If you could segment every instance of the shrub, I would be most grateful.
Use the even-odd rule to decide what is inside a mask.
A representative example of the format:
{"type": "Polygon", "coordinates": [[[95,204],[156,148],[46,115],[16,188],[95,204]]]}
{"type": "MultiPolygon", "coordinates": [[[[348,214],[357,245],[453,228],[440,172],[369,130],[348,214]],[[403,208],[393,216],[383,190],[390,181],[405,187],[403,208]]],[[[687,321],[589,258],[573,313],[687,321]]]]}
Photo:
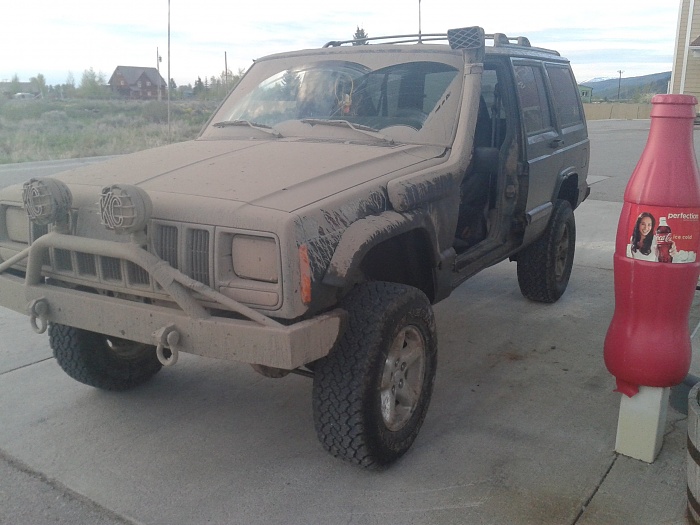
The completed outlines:
{"type": "Polygon", "coordinates": [[[195,138],[208,118],[218,105],[216,101],[171,101],[170,120],[170,134],[168,134],[168,110],[166,101],[88,100],[8,100],[0,102],[0,164],[20,162],[130,153],[144,149],[195,138]]]}

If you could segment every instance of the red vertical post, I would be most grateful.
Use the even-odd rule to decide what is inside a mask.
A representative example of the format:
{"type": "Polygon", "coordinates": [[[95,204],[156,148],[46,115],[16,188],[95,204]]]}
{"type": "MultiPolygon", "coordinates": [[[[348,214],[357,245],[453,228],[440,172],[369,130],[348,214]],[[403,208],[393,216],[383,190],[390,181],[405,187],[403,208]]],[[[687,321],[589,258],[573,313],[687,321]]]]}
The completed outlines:
{"type": "Polygon", "coordinates": [[[607,368],[616,377],[617,391],[629,397],[636,395],[640,386],[668,387],[681,383],[689,371],[691,356],[691,345],[688,324],[689,313],[700,271],[700,179],[694,149],[693,138],[696,98],[688,95],[656,95],[652,101],[651,125],[647,144],[627,186],[617,231],[614,259],[615,311],[605,339],[604,357],[607,368]]]}

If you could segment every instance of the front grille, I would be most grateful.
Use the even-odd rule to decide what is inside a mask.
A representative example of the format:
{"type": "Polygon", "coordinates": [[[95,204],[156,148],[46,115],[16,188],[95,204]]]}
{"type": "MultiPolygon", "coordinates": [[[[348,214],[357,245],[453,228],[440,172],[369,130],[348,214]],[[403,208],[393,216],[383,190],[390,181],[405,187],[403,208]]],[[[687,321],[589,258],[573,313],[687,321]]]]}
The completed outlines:
{"type": "Polygon", "coordinates": [[[166,225],[157,225],[153,243],[155,253],[162,259],[170,264],[174,268],[178,269],[178,229],[176,226],[166,225]]]}
{"type": "Polygon", "coordinates": [[[76,258],[78,267],[78,271],[80,275],[84,275],[92,277],[97,277],[97,268],[94,255],[80,252],[76,254],[76,258]]]}
{"type": "Polygon", "coordinates": [[[57,270],[62,271],[67,271],[69,272],[73,270],[72,260],[71,256],[71,252],[66,250],[60,249],[54,249],[54,264],[57,270]]]}
{"type": "Polygon", "coordinates": [[[48,233],[48,225],[39,225],[31,221],[31,242],[48,233]]]}
{"type": "Polygon", "coordinates": [[[101,264],[102,276],[105,280],[110,281],[116,281],[121,282],[122,280],[121,263],[120,259],[109,257],[100,257],[101,264]]]}
{"type": "Polygon", "coordinates": [[[206,230],[189,230],[188,235],[188,248],[187,252],[189,261],[187,266],[189,270],[190,277],[202,283],[209,283],[210,278],[209,269],[209,232],[206,230]]]}
{"type": "Polygon", "coordinates": [[[148,273],[144,269],[137,265],[130,262],[127,262],[127,272],[128,276],[129,284],[133,286],[150,286],[150,278],[148,273]]]}
{"type": "MultiPolygon", "coordinates": [[[[151,277],[145,269],[127,260],[84,252],[75,252],[59,248],[51,248],[44,261],[44,267],[54,279],[71,281],[77,284],[83,283],[99,289],[101,283],[105,289],[130,293],[160,294],[164,291],[151,277]]],[[[156,222],[152,228],[152,242],[150,251],[187,276],[209,286],[213,286],[213,229],[194,228],[181,223],[164,223],[156,222]]],[[[32,234],[34,240],[47,232],[45,230],[33,229],[32,234]]]]}
{"type": "Polygon", "coordinates": [[[207,285],[212,285],[211,271],[213,257],[211,239],[213,230],[198,228],[194,228],[181,224],[169,224],[157,223],[153,236],[153,250],[156,255],[191,278],[207,285]]]}

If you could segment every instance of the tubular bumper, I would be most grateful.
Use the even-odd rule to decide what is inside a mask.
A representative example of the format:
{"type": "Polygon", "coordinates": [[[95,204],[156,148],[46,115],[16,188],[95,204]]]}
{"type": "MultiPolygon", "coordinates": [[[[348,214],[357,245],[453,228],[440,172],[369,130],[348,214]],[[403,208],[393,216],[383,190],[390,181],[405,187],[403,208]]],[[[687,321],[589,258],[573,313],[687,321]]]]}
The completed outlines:
{"type": "Polygon", "coordinates": [[[215,358],[231,360],[290,370],[327,355],[341,331],[344,311],[337,310],[287,326],[243,305],[184,275],[135,244],[93,240],[55,233],[50,233],[38,239],[24,252],[0,265],[0,305],[31,316],[34,328],[38,317],[43,329],[48,321],[152,345],[164,345],[164,335],[175,330],[179,336],[173,350],[215,358]],[[46,283],[41,274],[42,255],[50,246],[70,250],[82,250],[101,255],[114,256],[129,260],[147,270],[171,296],[181,308],[160,306],[66,288],[46,283]],[[246,318],[241,319],[213,316],[193,297],[195,292],[246,318]],[[29,256],[25,279],[2,272],[29,256]]]}

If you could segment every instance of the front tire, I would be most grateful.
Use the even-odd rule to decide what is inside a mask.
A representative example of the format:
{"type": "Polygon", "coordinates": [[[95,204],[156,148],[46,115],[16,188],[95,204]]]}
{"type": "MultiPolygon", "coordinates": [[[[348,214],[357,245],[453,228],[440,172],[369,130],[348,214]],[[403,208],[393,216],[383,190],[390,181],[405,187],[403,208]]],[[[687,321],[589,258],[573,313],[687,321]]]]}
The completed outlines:
{"type": "Polygon", "coordinates": [[[567,287],[571,273],[574,259],[576,236],[576,229],[573,211],[569,202],[565,200],[557,200],[555,204],[549,223],[542,236],[536,241],[519,253],[517,257],[517,275],[521,293],[530,300],[547,303],[554,303],[562,296],[567,287]]]}
{"type": "Polygon", "coordinates": [[[162,365],[157,359],[155,347],[59,324],[51,323],[48,329],[50,344],[59,365],[69,376],[80,382],[100,389],[120,391],[132,388],[148,380],[160,370],[162,365]]]}
{"type": "Polygon", "coordinates": [[[359,285],[342,303],[348,312],[348,326],[328,356],[318,361],[315,368],[313,391],[313,410],[315,426],[319,440],[331,455],[367,468],[377,468],[395,461],[409,449],[417,436],[426,415],[432,393],[437,363],[437,338],[434,318],[430,302],[420,290],[404,285],[382,282],[372,282],[359,285]]]}

